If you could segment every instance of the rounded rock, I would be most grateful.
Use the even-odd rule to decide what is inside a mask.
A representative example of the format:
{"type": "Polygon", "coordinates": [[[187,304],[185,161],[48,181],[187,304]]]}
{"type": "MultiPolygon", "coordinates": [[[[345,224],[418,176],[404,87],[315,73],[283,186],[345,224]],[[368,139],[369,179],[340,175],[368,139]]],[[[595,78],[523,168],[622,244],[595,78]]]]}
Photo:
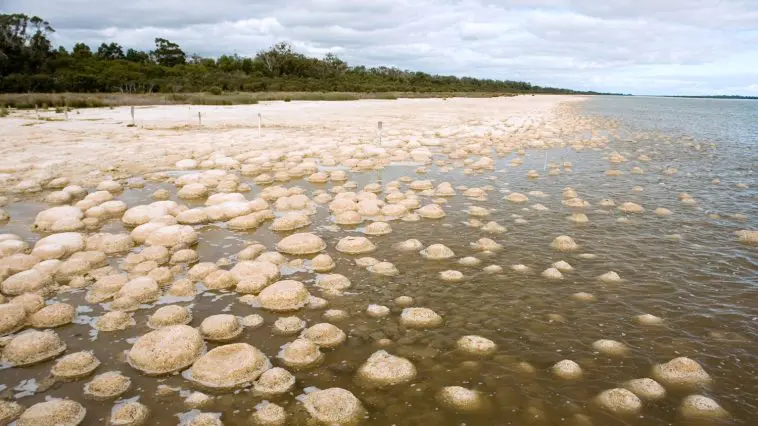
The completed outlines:
{"type": "Polygon", "coordinates": [[[341,388],[331,388],[323,390],[319,390],[306,394],[302,402],[304,407],[307,412],[316,423],[327,425],[333,425],[350,426],[358,424],[362,419],[366,412],[361,403],[351,392],[341,388]]]}
{"type": "Polygon", "coordinates": [[[480,392],[458,386],[447,386],[439,390],[436,395],[436,399],[440,405],[448,409],[458,412],[474,412],[483,410],[487,408],[488,404],[484,396],[480,392]]]}
{"type": "Polygon", "coordinates": [[[137,339],[128,354],[127,360],[132,367],[150,375],[161,375],[184,369],[192,364],[205,350],[205,343],[199,331],[187,325],[176,325],[162,328],[148,333],[137,339]]]}
{"type": "Polygon", "coordinates": [[[257,379],[262,373],[271,368],[271,364],[267,356],[256,348],[246,343],[236,343],[216,347],[197,359],[189,370],[188,378],[192,381],[205,387],[217,389],[231,389],[247,385],[257,379]]]}
{"type": "Polygon", "coordinates": [[[477,356],[488,356],[493,354],[497,349],[497,345],[491,340],[480,336],[472,335],[468,335],[460,338],[456,343],[456,347],[465,354],[477,356]]]}
{"type": "Polygon", "coordinates": [[[624,344],[620,342],[613,340],[605,339],[601,339],[593,342],[592,346],[594,350],[604,355],[611,357],[623,357],[629,352],[629,348],[624,344]]]}
{"type": "Polygon", "coordinates": [[[419,240],[415,239],[410,239],[395,244],[393,247],[395,250],[404,251],[419,251],[423,248],[423,244],[419,240]]]}
{"type": "Polygon", "coordinates": [[[91,351],[81,351],[72,353],[60,358],[52,368],[51,373],[56,379],[63,380],[73,380],[84,377],[92,373],[101,364],[91,351]]]}
{"type": "Polygon", "coordinates": [[[724,409],[714,400],[702,395],[690,395],[685,397],[679,407],[679,412],[684,419],[699,421],[726,419],[730,417],[729,413],[724,409]]]}
{"type": "Polygon", "coordinates": [[[350,236],[340,239],[336,246],[337,251],[348,254],[353,254],[351,255],[368,253],[373,251],[377,248],[371,241],[364,237],[359,237],[350,236]]]}
{"type": "Polygon", "coordinates": [[[581,367],[575,362],[571,360],[563,360],[558,362],[552,366],[552,370],[553,374],[560,378],[564,380],[576,380],[582,377],[583,373],[581,367]]]}
{"type": "Polygon", "coordinates": [[[310,295],[304,285],[298,281],[290,280],[283,280],[275,283],[262,290],[258,296],[261,306],[265,309],[277,312],[284,311],[294,311],[300,309],[305,306],[308,302],[310,295]]]}
{"type": "Polygon", "coordinates": [[[331,270],[336,266],[334,260],[327,254],[319,254],[311,260],[311,266],[315,272],[327,272],[331,270]]]}
{"type": "Polygon", "coordinates": [[[432,260],[442,260],[449,259],[455,257],[455,253],[449,248],[442,244],[433,244],[425,249],[420,251],[420,253],[425,259],[432,260]]]}
{"type": "Polygon", "coordinates": [[[296,233],[282,239],[276,246],[277,250],[283,253],[295,255],[313,254],[322,251],[326,248],[326,245],[322,239],[314,234],[310,233],[296,233]]]}
{"type": "Polygon", "coordinates": [[[253,385],[253,391],[258,395],[264,397],[269,397],[283,394],[290,391],[295,385],[296,379],[290,372],[285,369],[278,367],[274,367],[263,372],[253,385]]]}
{"type": "Polygon", "coordinates": [[[0,305],[0,336],[3,336],[14,333],[24,327],[27,313],[23,305],[16,303],[5,303],[0,305]]]}
{"type": "Polygon", "coordinates": [[[136,401],[132,401],[116,407],[112,412],[109,421],[109,426],[140,426],[146,423],[150,413],[149,408],[145,405],[136,401]]]}
{"type": "Polygon", "coordinates": [[[84,387],[84,396],[98,400],[114,399],[126,392],[129,388],[132,380],[117,371],[111,371],[96,376],[88,383],[84,387]]]}
{"type": "Polygon", "coordinates": [[[638,379],[633,379],[628,381],[623,384],[623,387],[636,395],[636,396],[645,401],[656,401],[665,398],[666,394],[665,388],[661,384],[650,378],[642,378],[638,379]]]}
{"type": "Polygon", "coordinates": [[[317,365],[323,360],[324,356],[317,345],[311,341],[303,338],[298,338],[292,342],[285,344],[277,356],[285,365],[294,369],[306,369],[317,365]]]}
{"type": "Polygon", "coordinates": [[[236,316],[229,314],[216,314],[205,318],[200,325],[199,330],[200,332],[206,340],[216,342],[224,342],[233,340],[239,336],[242,332],[243,328],[239,320],[236,316]]]}
{"type": "Polygon", "coordinates": [[[555,238],[551,244],[552,248],[558,251],[565,252],[569,252],[577,250],[579,246],[571,237],[567,236],[560,236],[555,238]]]}
{"type": "Polygon", "coordinates": [[[416,369],[412,362],[404,358],[392,355],[382,349],[372,354],[364,364],[357,370],[357,378],[361,383],[370,387],[386,387],[408,382],[412,380],[416,377],[417,373],[416,369]]]}
{"type": "Polygon", "coordinates": [[[52,399],[47,401],[38,403],[33,405],[23,412],[16,422],[17,426],[39,426],[43,425],[58,426],[75,426],[81,424],[86,415],[86,409],[78,402],[66,399],[52,399]]]}
{"type": "Polygon", "coordinates": [[[47,360],[55,357],[62,353],[66,350],[66,345],[54,331],[50,330],[40,331],[34,330],[30,330],[13,337],[3,350],[3,360],[13,366],[24,366],[33,364],[47,360]]]}
{"type": "Polygon", "coordinates": [[[654,365],[652,372],[652,377],[664,386],[674,389],[679,389],[692,390],[702,388],[710,384],[712,380],[710,376],[702,367],[698,362],[686,357],[678,357],[666,363],[654,365]]]}
{"type": "Polygon", "coordinates": [[[440,326],[444,319],[438,314],[432,310],[427,308],[421,308],[417,307],[415,308],[404,308],[401,313],[400,322],[403,325],[409,328],[417,328],[421,329],[426,328],[432,328],[440,326]]]}
{"type": "Polygon", "coordinates": [[[160,308],[153,313],[149,318],[147,322],[148,327],[155,329],[173,325],[180,325],[187,324],[192,321],[192,316],[190,312],[186,307],[177,305],[168,305],[160,308]]]}
{"type": "Polygon", "coordinates": [[[31,315],[28,320],[29,324],[36,328],[53,328],[71,323],[76,316],[76,310],[72,305],[65,303],[57,303],[48,305],[31,315]]]}
{"type": "Polygon", "coordinates": [[[302,338],[309,340],[321,348],[329,349],[334,348],[345,342],[347,336],[340,328],[328,323],[318,323],[304,330],[301,335],[302,338]]]}
{"type": "Polygon", "coordinates": [[[615,414],[620,415],[630,415],[637,414],[642,408],[642,401],[633,393],[626,389],[620,388],[615,388],[613,389],[605,390],[595,397],[594,401],[602,408],[615,414]]]}
{"type": "Polygon", "coordinates": [[[95,328],[99,331],[108,332],[123,330],[136,324],[136,323],[131,314],[123,311],[116,310],[105,313],[103,316],[99,317],[95,324],[95,328]]]}
{"type": "Polygon", "coordinates": [[[305,321],[295,316],[288,317],[283,317],[278,319],[274,322],[273,329],[274,334],[282,335],[286,336],[293,335],[298,333],[304,329],[306,325],[305,321]]]}

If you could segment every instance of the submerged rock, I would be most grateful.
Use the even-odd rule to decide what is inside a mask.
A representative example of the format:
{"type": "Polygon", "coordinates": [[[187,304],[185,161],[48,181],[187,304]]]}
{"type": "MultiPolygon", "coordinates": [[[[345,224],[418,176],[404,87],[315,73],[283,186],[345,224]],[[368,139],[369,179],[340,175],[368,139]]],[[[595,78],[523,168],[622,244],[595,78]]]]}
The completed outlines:
{"type": "Polygon", "coordinates": [[[330,425],[350,426],[358,424],[364,416],[366,412],[361,403],[351,392],[341,388],[330,388],[325,390],[319,390],[306,394],[302,401],[304,408],[313,420],[319,424],[330,425]]]}
{"type": "Polygon", "coordinates": [[[726,419],[731,415],[714,400],[702,395],[690,395],[684,398],[678,410],[684,419],[697,421],[726,419]]]}
{"type": "Polygon", "coordinates": [[[698,389],[710,384],[712,380],[710,376],[702,367],[698,362],[686,357],[678,357],[666,363],[654,365],[652,372],[652,377],[663,385],[673,389],[698,389]]]}
{"type": "Polygon", "coordinates": [[[405,308],[401,313],[400,323],[409,328],[432,328],[440,326],[444,319],[438,314],[432,310],[427,308],[417,308],[405,308]]]}
{"type": "Polygon", "coordinates": [[[436,395],[436,399],[439,404],[448,409],[458,412],[467,413],[480,411],[488,408],[489,404],[484,395],[477,391],[458,386],[448,386],[439,390],[436,395]]]}
{"type": "Polygon", "coordinates": [[[642,408],[642,401],[633,393],[626,389],[620,388],[613,388],[615,389],[605,390],[596,396],[594,401],[602,408],[615,414],[624,415],[628,415],[637,414],[642,408]]]}
{"type": "Polygon", "coordinates": [[[497,346],[493,341],[483,337],[474,335],[468,335],[460,338],[456,343],[456,347],[465,354],[479,356],[487,356],[492,354],[497,350],[497,346]]]}
{"type": "Polygon", "coordinates": [[[404,358],[392,355],[382,349],[372,354],[364,364],[357,370],[357,378],[362,384],[373,387],[385,387],[405,383],[415,378],[417,373],[414,365],[408,360],[404,358]]]}

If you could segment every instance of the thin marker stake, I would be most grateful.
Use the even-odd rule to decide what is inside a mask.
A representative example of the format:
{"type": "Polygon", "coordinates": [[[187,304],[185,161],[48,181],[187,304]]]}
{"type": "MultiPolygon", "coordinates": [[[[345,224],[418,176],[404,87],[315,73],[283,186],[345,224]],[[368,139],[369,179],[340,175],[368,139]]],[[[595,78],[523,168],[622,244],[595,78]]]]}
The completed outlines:
{"type": "Polygon", "coordinates": [[[132,125],[135,125],[135,109],[133,105],[132,105],[130,109],[132,122],[132,125]]]}
{"type": "Polygon", "coordinates": [[[258,135],[259,139],[261,137],[261,133],[262,119],[261,113],[258,113],[258,135]]]}
{"type": "Polygon", "coordinates": [[[202,126],[201,112],[199,110],[198,112],[198,125],[201,126],[202,126]]]}

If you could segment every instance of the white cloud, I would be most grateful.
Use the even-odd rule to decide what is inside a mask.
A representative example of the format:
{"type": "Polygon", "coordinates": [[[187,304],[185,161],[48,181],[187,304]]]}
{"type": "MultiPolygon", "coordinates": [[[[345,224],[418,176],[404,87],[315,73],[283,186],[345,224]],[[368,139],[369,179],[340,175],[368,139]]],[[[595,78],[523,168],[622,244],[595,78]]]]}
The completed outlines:
{"type": "Polygon", "coordinates": [[[95,46],[104,41],[116,41],[127,47],[150,49],[154,37],[165,37],[179,43],[187,52],[213,56],[231,52],[250,56],[280,40],[288,40],[303,53],[318,55],[333,51],[352,64],[387,65],[436,73],[525,80],[541,85],[646,94],[698,92],[719,93],[740,90],[754,94],[758,64],[758,1],[747,0],[374,0],[370,2],[339,0],[281,0],[276,2],[240,0],[136,0],[128,3],[105,0],[4,0],[4,10],[38,15],[50,21],[57,30],[55,41],[69,47],[79,40],[95,46]]]}

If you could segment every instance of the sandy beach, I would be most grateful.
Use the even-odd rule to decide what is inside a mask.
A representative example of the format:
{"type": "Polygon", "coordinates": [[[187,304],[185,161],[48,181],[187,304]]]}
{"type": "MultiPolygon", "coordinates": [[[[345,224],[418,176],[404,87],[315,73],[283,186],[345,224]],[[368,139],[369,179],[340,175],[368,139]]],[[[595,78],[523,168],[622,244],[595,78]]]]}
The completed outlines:
{"type": "Polygon", "coordinates": [[[383,122],[383,148],[391,149],[407,142],[418,141],[420,145],[433,146],[437,138],[499,137],[511,131],[550,122],[558,106],[566,102],[575,102],[586,98],[575,96],[543,95],[477,99],[469,98],[434,99],[367,100],[346,102],[272,102],[241,106],[160,106],[135,108],[134,127],[129,107],[73,110],[65,122],[64,115],[50,110],[37,113],[33,111],[17,111],[0,121],[0,179],[7,188],[24,179],[43,180],[62,175],[100,180],[105,173],[122,177],[166,168],[185,158],[192,158],[218,151],[230,156],[257,151],[268,155],[286,154],[302,150],[325,149],[365,144],[377,144],[377,121],[383,122]],[[258,113],[263,120],[260,137],[258,133],[258,113]]]}

